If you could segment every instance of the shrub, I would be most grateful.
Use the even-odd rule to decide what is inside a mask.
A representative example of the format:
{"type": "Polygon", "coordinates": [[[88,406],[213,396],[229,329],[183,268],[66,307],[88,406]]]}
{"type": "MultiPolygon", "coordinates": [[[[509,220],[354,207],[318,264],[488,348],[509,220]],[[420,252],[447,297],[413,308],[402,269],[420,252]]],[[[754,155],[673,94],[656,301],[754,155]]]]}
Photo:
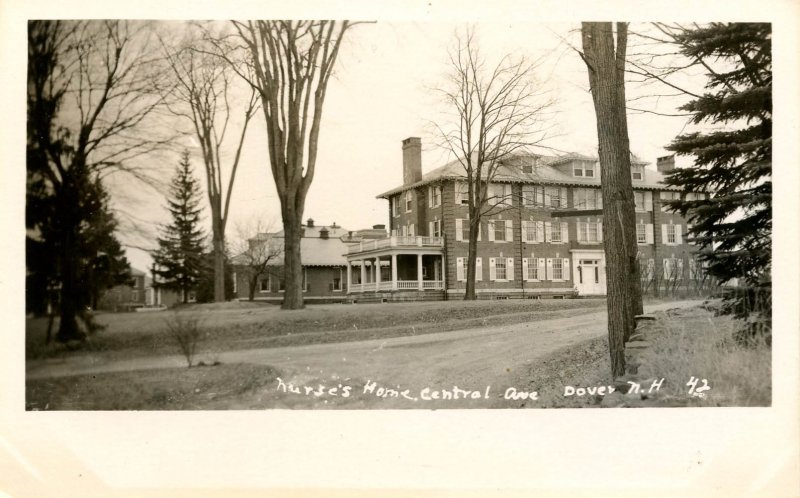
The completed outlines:
{"type": "Polygon", "coordinates": [[[177,313],[170,319],[166,320],[166,324],[170,335],[177,344],[188,363],[188,367],[192,368],[197,345],[201,338],[199,319],[196,317],[185,317],[177,313]]]}

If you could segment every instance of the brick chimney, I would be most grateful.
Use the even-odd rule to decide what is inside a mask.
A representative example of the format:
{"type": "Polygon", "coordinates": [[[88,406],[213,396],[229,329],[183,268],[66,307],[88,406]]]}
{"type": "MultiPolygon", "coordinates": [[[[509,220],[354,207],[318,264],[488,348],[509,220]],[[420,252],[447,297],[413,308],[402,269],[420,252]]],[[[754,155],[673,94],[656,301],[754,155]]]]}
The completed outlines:
{"type": "Polygon", "coordinates": [[[322,227],[319,233],[321,239],[328,239],[329,237],[329,231],[326,227],[322,227]]]}
{"type": "Polygon", "coordinates": [[[402,141],[403,159],[403,185],[409,185],[422,180],[421,163],[421,139],[418,137],[410,137],[402,141]]]}
{"type": "Polygon", "coordinates": [[[314,220],[311,218],[310,217],[307,221],[307,227],[312,228],[314,227],[314,220]]]}
{"type": "Polygon", "coordinates": [[[657,169],[660,173],[665,174],[675,169],[675,155],[664,156],[657,158],[657,169]]]}

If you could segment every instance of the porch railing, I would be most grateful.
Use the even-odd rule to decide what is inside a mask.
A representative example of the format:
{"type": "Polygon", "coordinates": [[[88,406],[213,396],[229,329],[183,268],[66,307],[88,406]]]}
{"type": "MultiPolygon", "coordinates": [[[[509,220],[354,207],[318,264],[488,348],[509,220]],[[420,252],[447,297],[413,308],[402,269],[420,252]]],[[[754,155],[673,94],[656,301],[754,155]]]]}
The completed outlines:
{"type": "MultiPolygon", "coordinates": [[[[351,293],[374,292],[379,291],[391,291],[394,289],[392,281],[383,281],[379,283],[373,282],[358,284],[350,284],[349,291],[351,293]]],[[[398,280],[396,290],[420,290],[420,282],[417,280],[398,280]]],[[[444,280],[422,280],[422,290],[444,290],[444,280]]]]}
{"type": "Polygon", "coordinates": [[[443,237],[413,236],[391,236],[391,237],[352,244],[348,248],[348,254],[351,254],[391,247],[443,247],[443,237]]]}

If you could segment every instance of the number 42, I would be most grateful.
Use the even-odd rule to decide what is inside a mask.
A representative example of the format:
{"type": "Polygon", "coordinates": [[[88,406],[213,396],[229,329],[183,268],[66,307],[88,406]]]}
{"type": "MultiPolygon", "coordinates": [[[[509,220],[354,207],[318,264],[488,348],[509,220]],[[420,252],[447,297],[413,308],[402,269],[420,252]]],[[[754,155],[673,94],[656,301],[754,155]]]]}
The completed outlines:
{"type": "Polygon", "coordinates": [[[704,391],[710,390],[711,388],[708,384],[706,379],[699,379],[692,376],[689,381],[686,385],[690,387],[688,394],[702,398],[705,397],[704,391]],[[702,381],[702,386],[697,387],[698,382],[702,381]]]}

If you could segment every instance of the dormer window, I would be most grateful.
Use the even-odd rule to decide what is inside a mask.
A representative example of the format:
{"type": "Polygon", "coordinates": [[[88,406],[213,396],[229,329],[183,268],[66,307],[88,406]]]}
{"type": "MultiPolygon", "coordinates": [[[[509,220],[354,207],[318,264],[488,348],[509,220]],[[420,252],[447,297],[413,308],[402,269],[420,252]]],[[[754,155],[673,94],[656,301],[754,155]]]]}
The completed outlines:
{"type": "Polygon", "coordinates": [[[642,166],[634,166],[636,165],[632,166],[632,180],[636,180],[639,181],[643,180],[644,172],[643,173],[644,167],[642,166]]]}
{"type": "Polygon", "coordinates": [[[578,177],[595,178],[595,163],[582,162],[577,164],[573,168],[573,177],[578,177]]]}

